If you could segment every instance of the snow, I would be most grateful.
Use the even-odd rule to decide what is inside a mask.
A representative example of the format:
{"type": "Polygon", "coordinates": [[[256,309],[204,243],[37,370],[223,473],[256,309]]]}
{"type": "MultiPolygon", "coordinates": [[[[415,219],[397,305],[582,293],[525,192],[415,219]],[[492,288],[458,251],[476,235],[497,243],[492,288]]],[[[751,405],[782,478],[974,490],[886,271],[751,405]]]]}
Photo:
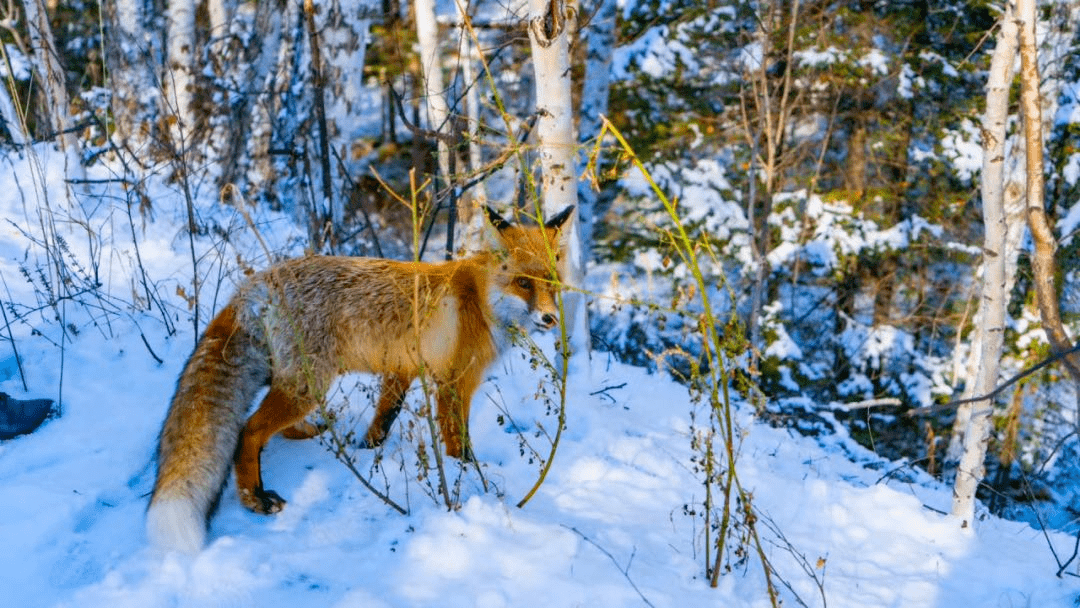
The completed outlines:
{"type": "Polygon", "coordinates": [[[944,149],[944,156],[949,159],[960,178],[966,181],[971,181],[982,169],[982,149],[978,126],[974,121],[965,118],[957,129],[949,129],[942,139],[941,144],[944,149]]]}
{"type": "MultiPolygon", "coordinates": [[[[1080,225],[1080,205],[1074,205],[1068,209],[1064,218],[1059,219],[1057,223],[1058,232],[1064,235],[1070,240],[1080,225]]],[[[1080,170],[1080,155],[1072,157],[1076,162],[1070,162],[1070,165],[1075,165],[1074,170],[1080,170]]]]}
{"type": "MultiPolygon", "coordinates": [[[[144,524],[157,432],[194,336],[179,295],[171,304],[178,333],[169,336],[158,312],[126,310],[109,315],[69,300],[63,314],[81,331],[62,342],[49,308],[33,314],[38,294],[19,268],[37,269],[39,249],[28,241],[41,210],[26,179],[0,191],[0,211],[27,229],[0,231],[0,274],[23,319],[0,333],[0,389],[17,397],[61,397],[64,411],[33,434],[0,443],[0,573],[6,605],[28,607],[379,606],[768,606],[762,571],[752,554],[710,588],[704,575],[703,487],[691,443],[708,411],[671,378],[615,362],[602,352],[570,362],[565,429],[546,482],[522,509],[515,506],[539,475],[532,448],[547,456],[547,438],[558,422],[538,394],[552,394],[551,380],[526,349],[517,347],[492,368],[473,403],[472,432],[483,481],[475,469],[448,462],[453,492],[461,492],[460,508],[449,511],[416,474],[416,450],[400,422],[395,428],[374,481],[410,510],[404,517],[370,494],[319,441],[272,440],[263,454],[265,480],[290,502],[278,516],[260,516],[243,510],[230,481],[209,530],[207,547],[193,556],[159,552],[148,545],[144,524]],[[25,392],[12,364],[8,330],[14,335],[30,386],[25,392]]],[[[967,528],[947,514],[952,492],[905,463],[884,461],[844,436],[808,437],[756,421],[749,406],[737,408],[740,483],[751,493],[765,550],[785,604],[836,607],[1073,606],[1080,592],[1074,566],[1060,579],[1047,542],[1067,556],[1074,539],[985,514],[967,528]]],[[[137,229],[144,263],[156,282],[181,285],[190,270],[180,199],[159,184],[155,193],[155,218],[137,229]]],[[[110,298],[131,298],[133,269],[130,233],[120,199],[103,198],[87,208],[104,246],[110,298]]],[[[363,425],[370,395],[350,388],[367,379],[348,377],[331,400],[363,425]]],[[[292,242],[294,235],[287,222],[262,217],[263,237],[272,244],[292,242]]],[[[51,193],[62,193],[62,156],[41,154],[51,193]]],[[[27,159],[8,158],[6,184],[28,174],[27,159]]],[[[221,259],[258,249],[236,233],[221,259]]],[[[358,449],[358,469],[369,471],[376,453],[358,449]]],[[[69,224],[72,258],[88,256],[69,224]]],[[[554,337],[536,336],[541,351],[553,357],[554,337]]],[[[200,240],[200,260],[216,246],[200,240]]],[[[234,283],[223,280],[219,302],[234,283]]]]}
{"type": "Polygon", "coordinates": [[[867,51],[865,55],[859,58],[858,62],[860,66],[867,67],[875,75],[886,75],[889,71],[888,59],[880,49],[876,48],[872,48],[867,51]]]}
{"type": "Polygon", "coordinates": [[[9,43],[5,43],[4,52],[5,61],[0,63],[0,77],[6,78],[11,78],[18,81],[24,81],[29,79],[32,73],[32,69],[29,60],[16,45],[9,43]]]}
{"type": "Polygon", "coordinates": [[[1080,122],[1080,83],[1061,82],[1061,87],[1062,91],[1060,95],[1059,104],[1054,114],[1054,126],[1066,126],[1080,122]]]}
{"type": "Polygon", "coordinates": [[[845,53],[835,47],[831,46],[823,50],[811,49],[796,51],[793,55],[798,62],[802,65],[810,67],[815,67],[829,65],[838,62],[844,57],[845,53]]]}
{"type": "Polygon", "coordinates": [[[934,52],[926,50],[921,50],[918,58],[928,64],[933,64],[935,63],[940,65],[943,73],[950,78],[959,78],[959,73],[946,58],[934,52]]]}
{"type": "Polygon", "coordinates": [[[612,80],[628,80],[632,78],[632,68],[636,67],[652,78],[660,78],[683,66],[692,73],[698,71],[698,63],[693,50],[681,42],[667,39],[669,28],[666,24],[650,28],[639,38],[630,44],[615,49],[612,61],[612,80]]]}
{"type": "Polygon", "coordinates": [[[916,87],[922,89],[925,85],[925,80],[920,76],[918,76],[911,66],[905,63],[901,67],[897,89],[900,96],[905,99],[912,99],[915,95],[914,91],[916,87]]]}

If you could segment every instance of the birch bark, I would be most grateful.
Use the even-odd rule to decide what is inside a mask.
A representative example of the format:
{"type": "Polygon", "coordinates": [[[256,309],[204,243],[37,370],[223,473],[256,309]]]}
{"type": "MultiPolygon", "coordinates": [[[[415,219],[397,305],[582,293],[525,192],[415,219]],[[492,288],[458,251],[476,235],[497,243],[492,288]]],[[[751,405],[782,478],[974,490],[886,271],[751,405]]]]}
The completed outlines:
{"type": "MultiPolygon", "coordinates": [[[[273,10],[259,6],[255,18],[255,29],[260,32],[258,60],[253,63],[254,80],[258,91],[247,114],[243,118],[251,123],[251,131],[245,143],[244,152],[249,161],[245,171],[246,182],[263,192],[263,196],[273,200],[279,194],[270,186],[277,177],[298,181],[295,170],[284,155],[271,153],[275,149],[286,149],[297,130],[294,125],[306,111],[298,102],[298,91],[301,87],[295,76],[300,71],[297,65],[302,53],[302,2],[288,2],[283,10],[273,10]]],[[[303,198],[282,196],[278,200],[293,217],[300,218],[303,214],[298,203],[303,198]]]]}
{"type": "MultiPolygon", "coordinates": [[[[474,30],[471,24],[466,2],[459,0],[457,6],[460,29],[458,53],[465,97],[466,127],[466,136],[468,140],[468,169],[466,174],[470,176],[477,175],[483,169],[483,158],[480,140],[481,107],[479,97],[480,84],[477,78],[476,64],[478,60],[477,48],[472,37],[474,30]]],[[[485,183],[481,181],[472,187],[471,192],[467,193],[461,204],[460,215],[466,227],[463,244],[469,253],[474,253],[483,247],[483,235],[485,228],[484,214],[479,213],[480,208],[487,204],[488,198],[485,183]]]]}
{"type": "MultiPolygon", "coordinates": [[[[1006,243],[1007,228],[1003,192],[1006,131],[1012,67],[1017,52],[1017,26],[1010,7],[1007,3],[988,75],[986,108],[983,118],[983,158],[981,192],[985,229],[982,292],[978,329],[980,350],[971,354],[979,361],[974,393],[982,396],[992,391],[997,381],[1005,327],[1006,243]]],[[[969,405],[964,413],[962,451],[954,485],[952,514],[960,519],[964,528],[973,522],[976,490],[985,473],[984,460],[991,426],[992,402],[988,399],[969,405]]]]}
{"type": "MultiPolygon", "coordinates": [[[[323,52],[323,71],[325,104],[332,161],[342,161],[334,163],[334,178],[339,179],[337,172],[341,164],[349,162],[348,151],[354,141],[363,135],[362,128],[367,122],[363,77],[366,49],[369,38],[370,15],[376,9],[368,0],[352,1],[330,0],[323,2],[317,14],[323,52]]],[[[339,194],[332,203],[331,214],[336,225],[344,220],[346,196],[339,194]]]]}
{"type": "MultiPolygon", "coordinates": [[[[1039,68],[1037,58],[1035,0],[1017,0],[1017,12],[1020,29],[1021,81],[1021,106],[1023,111],[1026,152],[1027,184],[1027,217],[1034,247],[1032,266],[1038,306],[1043,326],[1053,351],[1063,352],[1072,349],[1072,340],[1066,332],[1061,318],[1057,292],[1054,282],[1057,268],[1054,256],[1056,240],[1045,209],[1042,119],[1039,68]]],[[[1080,354],[1072,353],[1062,359],[1073,381],[1080,382],[1080,354]]]]}
{"type": "MultiPolygon", "coordinates": [[[[446,93],[438,47],[438,25],[435,12],[434,0],[416,0],[415,5],[417,36],[420,49],[421,72],[424,83],[429,126],[432,131],[443,133],[449,116],[449,108],[445,97],[446,93]]],[[[439,170],[446,184],[450,184],[449,148],[444,140],[437,141],[439,170]]]]}
{"type": "Polygon", "coordinates": [[[193,0],[169,0],[167,12],[167,63],[163,79],[163,101],[166,107],[162,109],[166,116],[172,117],[170,131],[174,152],[179,155],[185,155],[190,144],[191,133],[195,123],[192,107],[193,92],[195,86],[193,56],[195,40],[195,8],[193,0]]]}
{"type": "Polygon", "coordinates": [[[74,122],[70,113],[70,100],[67,92],[64,71],[59,62],[60,57],[51,28],[45,6],[42,0],[25,0],[23,3],[35,75],[40,79],[47,113],[53,133],[65,154],[66,174],[69,179],[81,179],[86,176],[82,163],[81,147],[73,130],[74,122]]]}
{"type": "MultiPolygon", "coordinates": [[[[535,73],[536,101],[539,118],[536,129],[541,170],[541,198],[544,217],[549,217],[578,202],[575,174],[577,145],[574,137],[566,3],[561,0],[529,0],[529,30],[535,73]]],[[[571,350],[575,352],[589,352],[589,330],[584,296],[573,289],[581,286],[584,278],[584,259],[580,234],[580,214],[575,213],[566,233],[566,254],[563,260],[563,277],[572,289],[564,294],[564,313],[571,350]]]]}
{"type": "Polygon", "coordinates": [[[147,28],[148,18],[144,3],[136,0],[114,0],[102,3],[103,17],[113,34],[103,40],[106,64],[109,74],[109,85],[112,91],[111,107],[116,137],[131,150],[143,151],[152,140],[156,121],[159,89],[153,67],[160,64],[160,48],[155,48],[154,39],[147,28]]]}

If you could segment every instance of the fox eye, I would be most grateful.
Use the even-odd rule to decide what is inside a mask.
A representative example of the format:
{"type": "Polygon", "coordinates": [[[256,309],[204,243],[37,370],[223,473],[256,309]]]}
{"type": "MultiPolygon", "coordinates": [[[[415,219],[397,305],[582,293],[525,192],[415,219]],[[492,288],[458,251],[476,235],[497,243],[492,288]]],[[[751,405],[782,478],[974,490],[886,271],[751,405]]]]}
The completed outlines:
{"type": "Polygon", "coordinates": [[[520,288],[526,290],[531,290],[533,285],[532,284],[532,280],[526,277],[519,277],[515,279],[516,285],[520,288]]]}

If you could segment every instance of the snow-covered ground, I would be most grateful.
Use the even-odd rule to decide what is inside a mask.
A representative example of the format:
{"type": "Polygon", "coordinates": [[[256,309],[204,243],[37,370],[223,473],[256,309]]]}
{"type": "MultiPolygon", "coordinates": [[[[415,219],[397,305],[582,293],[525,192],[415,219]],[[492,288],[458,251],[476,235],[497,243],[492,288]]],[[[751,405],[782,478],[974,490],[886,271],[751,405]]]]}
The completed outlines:
{"type": "MultiPolygon", "coordinates": [[[[24,161],[4,161],[22,185],[0,190],[0,211],[7,219],[0,232],[0,260],[5,302],[17,301],[29,322],[10,325],[31,389],[24,392],[5,329],[0,336],[0,389],[20,398],[63,396],[63,413],[32,434],[0,443],[0,606],[227,606],[354,607],[387,606],[768,606],[762,569],[752,556],[709,587],[704,575],[705,532],[699,515],[704,486],[691,467],[691,415],[695,407],[683,386],[662,375],[619,364],[600,352],[571,360],[564,435],[548,477],[528,505],[514,506],[536,481],[540,465],[522,454],[522,440],[545,455],[556,417],[536,395],[548,376],[522,348],[511,351],[492,370],[474,400],[472,434],[483,477],[450,461],[451,490],[461,492],[461,509],[448,511],[416,476],[416,457],[401,424],[395,427],[374,480],[410,511],[401,516],[363,487],[320,441],[273,440],[264,452],[264,480],[290,502],[278,516],[257,516],[239,506],[231,480],[210,527],[209,544],[197,557],[158,553],[146,545],[143,517],[153,479],[155,439],[181,368],[194,343],[190,323],[181,318],[176,335],[168,336],[158,313],[98,312],[73,300],[57,309],[80,333],[64,341],[34,312],[36,292],[18,268],[38,265],[41,254],[26,237],[41,232],[32,222],[40,202],[24,161]]],[[[1048,542],[1064,557],[1072,552],[1073,537],[987,516],[967,530],[947,514],[951,491],[916,473],[886,475],[897,467],[840,438],[824,442],[758,423],[743,411],[739,471],[759,513],[764,546],[779,576],[784,605],[846,607],[1075,606],[1080,590],[1075,565],[1060,579],[1048,542]]],[[[144,266],[160,282],[190,276],[190,258],[177,203],[164,196],[139,241],[144,266]]],[[[121,299],[138,292],[123,205],[111,203],[85,211],[101,240],[103,289],[121,299]]],[[[335,397],[361,425],[367,412],[367,397],[350,376],[335,397]]],[[[91,250],[75,239],[82,227],[59,223],[76,258],[91,250]]],[[[375,452],[357,450],[359,470],[370,471],[375,452]]],[[[62,191],[55,168],[47,171],[50,192],[62,191]]],[[[550,357],[553,337],[537,338],[550,357]]]]}

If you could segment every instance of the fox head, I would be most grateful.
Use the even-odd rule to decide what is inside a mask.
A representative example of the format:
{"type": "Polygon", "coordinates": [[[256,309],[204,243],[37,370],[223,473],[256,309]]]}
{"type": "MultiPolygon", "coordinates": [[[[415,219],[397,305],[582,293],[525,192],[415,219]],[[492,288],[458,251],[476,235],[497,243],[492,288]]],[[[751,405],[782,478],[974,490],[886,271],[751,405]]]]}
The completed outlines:
{"type": "Polygon", "coordinates": [[[503,323],[518,325],[524,329],[549,330],[558,323],[557,291],[561,288],[560,263],[563,239],[562,227],[575,209],[571,205],[546,221],[542,226],[523,226],[511,224],[490,207],[485,207],[488,220],[495,229],[500,246],[490,295],[492,307],[497,318],[503,323]]]}

